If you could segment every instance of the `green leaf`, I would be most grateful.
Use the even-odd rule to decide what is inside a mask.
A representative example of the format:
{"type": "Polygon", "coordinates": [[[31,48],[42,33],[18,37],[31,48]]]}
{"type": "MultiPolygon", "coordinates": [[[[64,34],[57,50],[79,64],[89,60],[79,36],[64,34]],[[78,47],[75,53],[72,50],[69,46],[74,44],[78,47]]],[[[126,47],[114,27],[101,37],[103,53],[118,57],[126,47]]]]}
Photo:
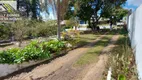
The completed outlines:
{"type": "Polygon", "coordinates": [[[126,80],[126,77],[123,75],[119,75],[118,80],[126,80]]]}

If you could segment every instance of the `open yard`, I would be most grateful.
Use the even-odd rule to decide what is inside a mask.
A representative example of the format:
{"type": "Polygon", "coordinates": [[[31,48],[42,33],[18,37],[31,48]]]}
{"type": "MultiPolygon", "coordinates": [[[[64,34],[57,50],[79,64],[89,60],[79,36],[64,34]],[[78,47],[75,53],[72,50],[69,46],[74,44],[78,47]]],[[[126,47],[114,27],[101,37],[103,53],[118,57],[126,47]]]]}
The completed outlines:
{"type": "Polygon", "coordinates": [[[141,79],[142,75],[142,70],[141,68],[142,64],[141,55],[142,50],[141,23],[142,19],[141,17],[142,11],[141,0],[77,0],[0,0],[0,80],[137,80],[141,79]],[[136,7],[141,6],[138,8],[136,7]]]}
{"type": "MultiPolygon", "coordinates": [[[[109,58],[110,52],[114,51],[113,48],[115,49],[115,46],[122,45],[120,44],[120,40],[125,37],[122,37],[122,35],[126,33],[122,31],[124,30],[118,30],[118,31],[100,32],[99,34],[99,32],[91,34],[81,34],[73,40],[77,47],[77,45],[80,46],[71,51],[70,51],[65,55],[52,60],[51,62],[45,62],[41,64],[39,64],[34,67],[25,68],[23,73],[23,70],[18,72],[19,73],[12,74],[9,76],[5,77],[5,80],[16,80],[14,79],[23,80],[30,80],[28,79],[35,80],[75,80],[93,80],[91,79],[99,80],[103,79],[105,73],[106,74],[106,75],[108,74],[106,70],[106,73],[105,72],[106,68],[106,67],[110,67],[107,65],[109,58]],[[115,45],[116,41],[117,43],[118,44],[115,45]],[[118,39],[119,42],[117,42],[118,39]],[[94,73],[94,77],[93,75],[94,73]]],[[[116,73],[112,75],[119,75],[119,73],[116,73]]],[[[126,39],[122,39],[124,40],[126,39]]],[[[129,60],[128,61],[129,63],[129,60]]]]}

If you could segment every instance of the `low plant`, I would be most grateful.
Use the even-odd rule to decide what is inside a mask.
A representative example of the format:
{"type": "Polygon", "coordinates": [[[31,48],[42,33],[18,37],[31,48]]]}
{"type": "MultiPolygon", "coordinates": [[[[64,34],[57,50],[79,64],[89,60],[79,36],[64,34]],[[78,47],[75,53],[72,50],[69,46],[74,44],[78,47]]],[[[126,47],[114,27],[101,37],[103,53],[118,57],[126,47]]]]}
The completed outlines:
{"type": "Polygon", "coordinates": [[[0,63],[11,63],[16,62],[16,61],[18,58],[19,52],[20,54],[20,49],[18,48],[12,48],[14,49],[10,49],[6,51],[0,52],[0,63]]]}
{"type": "Polygon", "coordinates": [[[62,32],[61,35],[62,35],[62,39],[66,41],[72,40],[74,38],[70,37],[72,36],[67,33],[69,32],[62,32]]]}
{"type": "Polygon", "coordinates": [[[78,44],[80,41],[80,32],[76,30],[70,30],[66,32],[62,32],[62,38],[65,42],[66,41],[73,46],[78,46],[78,44]]]}
{"type": "MultiPolygon", "coordinates": [[[[109,59],[107,67],[107,71],[109,68],[110,66],[112,69],[112,80],[138,80],[136,67],[135,61],[135,57],[133,52],[128,43],[129,43],[127,37],[128,36],[121,36],[120,40],[116,43],[119,45],[110,52],[111,53],[109,59]]],[[[107,72],[106,73],[107,75],[107,72]]]]}
{"type": "Polygon", "coordinates": [[[42,59],[50,57],[50,52],[48,48],[44,48],[44,47],[45,46],[41,45],[42,44],[37,41],[32,41],[31,43],[22,50],[23,55],[24,53],[25,60],[29,61],[30,60],[35,60],[42,59]]]}
{"type": "MultiPolygon", "coordinates": [[[[10,50],[0,52],[0,63],[7,63],[11,64],[16,63],[21,63],[27,61],[33,60],[37,60],[46,59],[51,57],[51,53],[59,53],[61,51],[67,48],[65,48],[65,43],[62,41],[52,40],[48,42],[46,42],[32,41],[31,43],[24,48],[22,49],[17,48],[9,49],[10,50]]],[[[58,54],[54,54],[56,55],[58,54]]]]}
{"type": "Polygon", "coordinates": [[[70,31],[63,32],[61,33],[63,38],[65,41],[69,40],[73,40],[71,39],[76,38],[80,36],[80,32],[76,30],[68,30],[70,31]]]}
{"type": "Polygon", "coordinates": [[[48,47],[52,53],[58,53],[65,48],[65,43],[61,41],[55,40],[51,40],[53,41],[50,41],[47,43],[48,47]]]}

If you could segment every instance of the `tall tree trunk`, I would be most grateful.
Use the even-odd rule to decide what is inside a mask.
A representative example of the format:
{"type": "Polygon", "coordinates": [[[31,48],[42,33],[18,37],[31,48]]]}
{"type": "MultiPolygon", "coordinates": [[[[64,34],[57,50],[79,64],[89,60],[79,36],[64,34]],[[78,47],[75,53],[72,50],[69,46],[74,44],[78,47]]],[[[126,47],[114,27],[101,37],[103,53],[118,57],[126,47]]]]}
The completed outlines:
{"type": "Polygon", "coordinates": [[[91,19],[93,20],[93,22],[92,25],[93,23],[92,29],[95,33],[96,29],[96,23],[95,18],[91,19]]]}
{"type": "Polygon", "coordinates": [[[89,28],[91,28],[92,30],[90,18],[88,21],[89,28]]]}
{"type": "Polygon", "coordinates": [[[30,2],[28,1],[26,1],[27,6],[26,4],[27,11],[26,9],[27,17],[29,17],[30,7],[30,2]]]}
{"type": "Polygon", "coordinates": [[[23,33],[18,40],[19,41],[19,45],[17,46],[22,47],[23,35],[23,33]]]}
{"type": "Polygon", "coordinates": [[[58,40],[62,39],[61,38],[60,32],[61,30],[60,19],[61,21],[60,16],[60,0],[57,0],[57,6],[58,4],[57,13],[57,22],[58,26],[57,35],[58,40]]]}
{"type": "Polygon", "coordinates": [[[19,12],[19,0],[17,0],[17,9],[19,12]]]}
{"type": "Polygon", "coordinates": [[[32,13],[33,13],[32,17],[33,19],[37,19],[37,14],[35,13],[37,13],[36,9],[37,5],[35,4],[37,4],[37,0],[32,0],[32,13]]]}
{"type": "Polygon", "coordinates": [[[109,21],[110,25],[110,31],[112,31],[112,27],[113,21],[112,23],[112,18],[110,18],[110,23],[109,21]]]}
{"type": "Polygon", "coordinates": [[[22,47],[22,40],[20,38],[19,42],[18,47],[22,47]]]}

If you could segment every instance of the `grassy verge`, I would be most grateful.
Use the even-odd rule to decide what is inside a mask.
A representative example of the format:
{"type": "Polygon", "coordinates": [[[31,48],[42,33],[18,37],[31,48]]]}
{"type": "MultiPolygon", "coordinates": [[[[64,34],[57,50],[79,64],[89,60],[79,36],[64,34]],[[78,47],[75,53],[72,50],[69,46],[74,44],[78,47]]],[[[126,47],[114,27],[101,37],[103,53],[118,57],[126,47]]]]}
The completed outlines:
{"type": "Polygon", "coordinates": [[[75,38],[75,42],[74,40],[76,46],[77,45],[85,45],[95,40],[102,35],[104,35],[106,33],[107,36],[116,34],[116,31],[112,31],[108,30],[110,31],[106,31],[102,32],[104,31],[100,32],[102,31],[93,33],[90,32],[89,34],[80,34],[79,37],[75,38]]]}
{"type": "Polygon", "coordinates": [[[94,47],[93,47],[86,53],[82,56],[80,58],[74,65],[75,66],[82,66],[90,64],[98,61],[99,52],[100,54],[101,52],[104,48],[106,46],[107,46],[110,40],[113,35],[105,35],[107,36],[103,38],[103,39],[96,43],[94,47]]]}
{"type": "Polygon", "coordinates": [[[108,65],[106,67],[106,71],[104,73],[104,78],[105,76],[104,80],[106,80],[107,74],[107,72],[111,66],[112,72],[112,80],[138,80],[136,68],[135,59],[134,55],[131,48],[130,48],[128,40],[128,37],[126,36],[121,35],[121,36],[117,43],[115,44],[119,45],[113,49],[110,53],[111,53],[109,58],[108,65]]]}
{"type": "Polygon", "coordinates": [[[99,37],[100,37],[100,35],[90,34],[83,34],[79,36],[79,42],[76,44],[83,44],[83,45],[87,44],[91,42],[99,37]]]}
{"type": "Polygon", "coordinates": [[[89,34],[80,34],[77,38],[76,36],[73,40],[67,41],[70,43],[74,46],[80,46],[80,47],[88,44],[93,41],[99,37],[100,37],[100,35],[96,35],[91,33],[89,34]]]}

